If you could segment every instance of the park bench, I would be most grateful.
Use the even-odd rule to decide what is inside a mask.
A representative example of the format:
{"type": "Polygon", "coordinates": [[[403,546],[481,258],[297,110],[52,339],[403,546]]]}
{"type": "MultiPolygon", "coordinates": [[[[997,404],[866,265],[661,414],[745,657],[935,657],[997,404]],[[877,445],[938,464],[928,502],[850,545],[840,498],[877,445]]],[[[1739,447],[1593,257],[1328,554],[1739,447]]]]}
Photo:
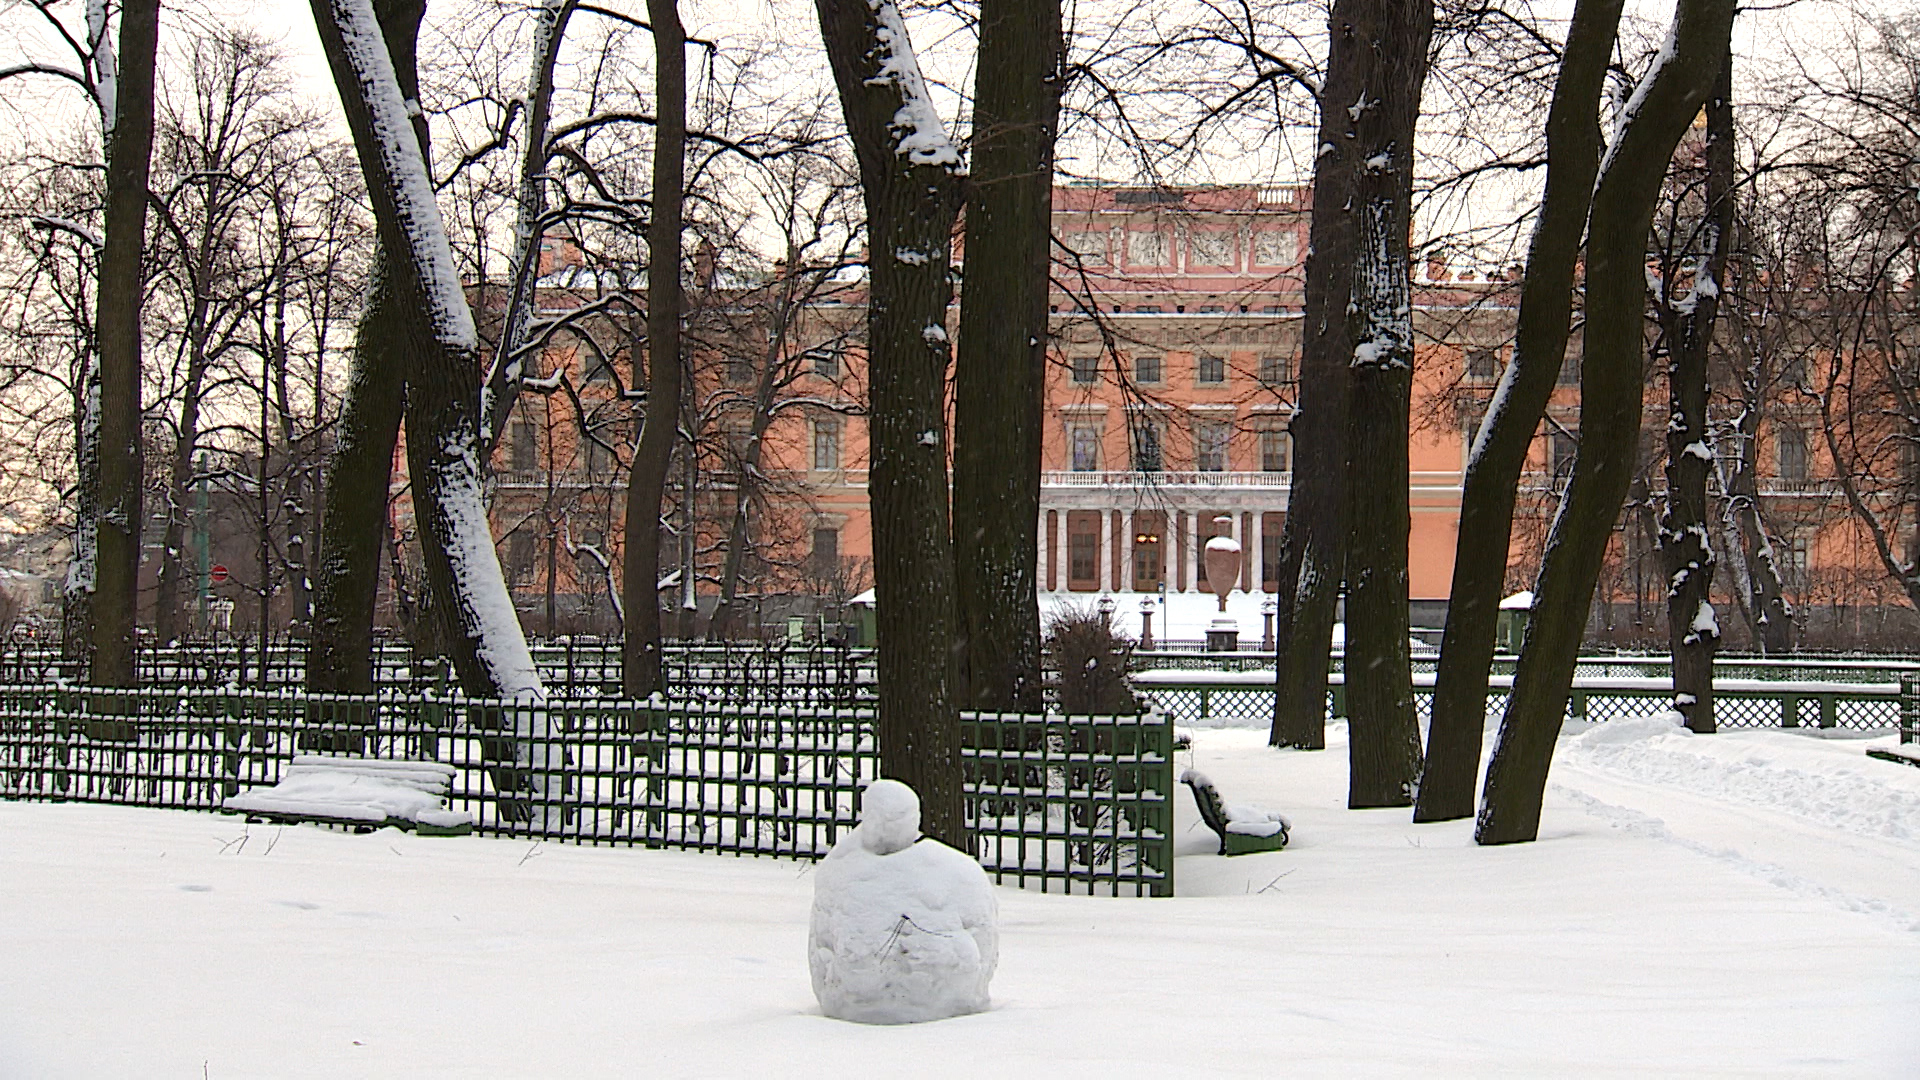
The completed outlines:
{"type": "Polygon", "coordinates": [[[1221,839],[1219,855],[1227,856],[1283,849],[1288,844],[1290,823],[1279,813],[1258,808],[1226,804],[1215,786],[1203,773],[1187,768],[1178,779],[1190,787],[1203,820],[1221,839]]]}
{"type": "Polygon", "coordinates": [[[1867,755],[1878,759],[1920,767],[1920,744],[1902,744],[1887,748],[1871,748],[1866,750],[1867,755]]]}
{"type": "Polygon", "coordinates": [[[389,825],[425,835],[462,835],[473,831],[472,815],[446,807],[455,768],[441,763],[324,755],[296,755],[277,785],[248,790],[227,798],[221,808],[229,813],[245,814],[249,821],[295,824],[306,822],[345,826],[365,833],[389,825]]]}

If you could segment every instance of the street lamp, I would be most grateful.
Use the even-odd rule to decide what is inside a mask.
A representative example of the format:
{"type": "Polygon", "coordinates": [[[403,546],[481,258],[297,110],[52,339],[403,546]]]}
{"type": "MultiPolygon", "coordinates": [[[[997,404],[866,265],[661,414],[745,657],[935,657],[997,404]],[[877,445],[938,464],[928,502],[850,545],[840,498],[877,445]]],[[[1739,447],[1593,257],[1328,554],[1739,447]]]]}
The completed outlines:
{"type": "Polygon", "coordinates": [[[1275,633],[1275,618],[1277,607],[1276,599],[1270,595],[1262,601],[1261,608],[1263,615],[1264,627],[1262,648],[1266,651],[1272,651],[1276,648],[1275,633]]]}
{"type": "Polygon", "coordinates": [[[1154,597],[1146,596],[1139,601],[1139,608],[1142,629],[1139,648],[1143,651],[1151,651],[1154,646],[1152,634],[1152,620],[1155,602],[1154,597]]]}
{"type": "Polygon", "coordinates": [[[1102,594],[1096,603],[1096,607],[1102,617],[1103,623],[1110,624],[1112,615],[1116,608],[1116,603],[1110,595],[1102,594]]]}

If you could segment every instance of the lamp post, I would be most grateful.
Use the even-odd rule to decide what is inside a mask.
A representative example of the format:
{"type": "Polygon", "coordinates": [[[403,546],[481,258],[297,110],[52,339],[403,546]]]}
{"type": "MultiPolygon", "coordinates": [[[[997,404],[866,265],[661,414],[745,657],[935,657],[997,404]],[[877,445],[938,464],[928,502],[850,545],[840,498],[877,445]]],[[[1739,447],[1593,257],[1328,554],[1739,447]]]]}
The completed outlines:
{"type": "Polygon", "coordinates": [[[1151,651],[1154,646],[1152,631],[1152,621],[1155,600],[1151,597],[1144,597],[1138,602],[1142,628],[1139,648],[1143,651],[1151,651]]]}
{"type": "Polygon", "coordinates": [[[1103,623],[1110,625],[1112,616],[1116,608],[1116,603],[1110,595],[1102,594],[1096,602],[1096,607],[1102,617],[1103,623]]]}
{"type": "Polygon", "coordinates": [[[1262,601],[1261,609],[1263,614],[1264,631],[1262,648],[1266,651],[1272,651],[1276,649],[1275,632],[1275,619],[1277,604],[1274,597],[1269,596],[1262,601]]]}

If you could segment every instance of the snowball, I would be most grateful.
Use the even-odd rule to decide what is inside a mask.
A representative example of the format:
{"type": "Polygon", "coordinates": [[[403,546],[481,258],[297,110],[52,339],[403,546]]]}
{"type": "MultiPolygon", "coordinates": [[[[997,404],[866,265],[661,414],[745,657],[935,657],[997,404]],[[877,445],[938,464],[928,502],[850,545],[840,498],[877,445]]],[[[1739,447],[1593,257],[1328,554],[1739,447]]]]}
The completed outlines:
{"type": "Polygon", "coordinates": [[[866,789],[860,824],[839,840],[817,869],[809,939],[809,963],[814,991],[826,1016],[862,1023],[893,1024],[934,1020],[978,1012],[988,1008],[988,988],[998,960],[997,905],[989,879],[976,860],[932,838],[919,839],[919,799],[908,785],[883,779],[866,789]]]}

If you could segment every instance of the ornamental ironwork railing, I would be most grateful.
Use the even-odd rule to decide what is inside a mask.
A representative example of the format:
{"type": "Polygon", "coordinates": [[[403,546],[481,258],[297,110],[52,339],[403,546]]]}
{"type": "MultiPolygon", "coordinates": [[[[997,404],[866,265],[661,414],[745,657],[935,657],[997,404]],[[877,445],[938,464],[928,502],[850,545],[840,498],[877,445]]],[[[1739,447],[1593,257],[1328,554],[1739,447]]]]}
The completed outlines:
{"type": "MultiPolygon", "coordinates": [[[[449,804],[472,815],[481,833],[586,843],[698,849],[730,854],[819,858],[858,820],[861,790],[879,774],[879,747],[872,710],[866,708],[647,702],[554,698],[540,702],[476,700],[430,693],[342,696],[236,689],[102,689],[53,686],[0,686],[0,798],[98,802],[212,811],[241,790],[278,783],[295,754],[331,754],[441,763],[455,767],[449,804]]],[[[962,714],[965,808],[982,864],[997,879],[1049,891],[1156,896],[1172,895],[1173,729],[1162,714],[1098,717],[962,714]]]]}
{"type": "MultiPolygon", "coordinates": [[[[1753,679],[1715,674],[1715,719],[1721,729],[1810,727],[1873,732],[1920,730],[1920,695],[1902,696],[1902,684],[1915,678],[1910,667],[1905,673],[1881,673],[1886,681],[1753,679]]],[[[1260,726],[1271,721],[1274,691],[1272,669],[1208,674],[1171,669],[1135,674],[1135,688],[1178,724],[1198,726],[1260,726]]],[[[1597,722],[1654,714],[1670,706],[1672,695],[1670,677],[1582,674],[1575,676],[1566,711],[1567,720],[1597,722]]],[[[1431,673],[1414,674],[1413,699],[1422,721],[1430,716],[1434,679],[1431,673]]],[[[1490,678],[1488,711],[1497,714],[1503,710],[1513,679],[1509,673],[1490,678]]],[[[1326,714],[1331,718],[1346,715],[1343,675],[1330,675],[1326,714]]]]}

